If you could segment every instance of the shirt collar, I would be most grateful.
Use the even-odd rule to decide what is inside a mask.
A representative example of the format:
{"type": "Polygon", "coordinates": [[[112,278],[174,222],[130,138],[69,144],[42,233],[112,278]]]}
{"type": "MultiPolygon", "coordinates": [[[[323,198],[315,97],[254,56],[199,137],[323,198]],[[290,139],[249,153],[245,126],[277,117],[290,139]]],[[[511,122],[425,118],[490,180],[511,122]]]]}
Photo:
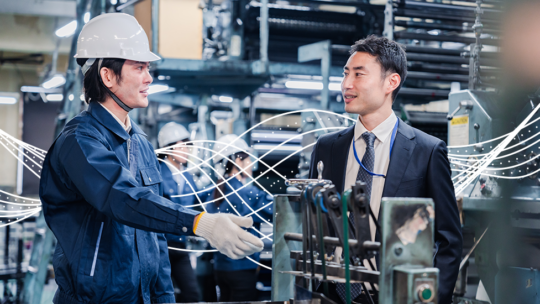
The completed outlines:
{"type": "MultiPolygon", "coordinates": [[[[384,141],[390,137],[395,126],[397,118],[393,110],[388,118],[371,131],[376,137],[380,142],[384,143],[384,141]]],[[[359,117],[354,130],[354,136],[355,140],[359,140],[364,132],[369,132],[364,126],[360,120],[360,117],[359,117]]]]}
{"type": "Polygon", "coordinates": [[[128,134],[132,128],[129,116],[127,116],[126,123],[124,123],[113,113],[106,107],[101,103],[98,103],[108,112],[112,115],[115,119],[124,129],[128,134]]]}
{"type": "MultiPolygon", "coordinates": [[[[100,105],[96,105],[100,103],[96,101],[91,101],[87,111],[98,121],[108,129],[115,134],[125,140],[131,137],[126,130],[124,125],[119,123],[115,117],[104,107],[100,105]]],[[[131,128],[131,132],[140,134],[146,136],[146,135],[137,125],[130,122],[131,128]]]]}

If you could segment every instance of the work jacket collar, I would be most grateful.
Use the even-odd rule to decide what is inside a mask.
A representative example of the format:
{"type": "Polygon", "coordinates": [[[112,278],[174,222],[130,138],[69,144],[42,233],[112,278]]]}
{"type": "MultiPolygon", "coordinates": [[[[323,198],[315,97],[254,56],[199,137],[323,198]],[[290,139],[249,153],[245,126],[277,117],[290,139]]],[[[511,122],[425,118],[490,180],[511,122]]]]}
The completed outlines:
{"type": "MultiPolygon", "coordinates": [[[[95,119],[112,132],[123,139],[126,140],[130,138],[130,136],[122,126],[118,122],[105,108],[93,101],[89,103],[88,111],[95,119]]],[[[146,136],[146,135],[136,124],[131,121],[131,125],[132,127],[130,133],[135,134],[140,134],[146,136]]]]}

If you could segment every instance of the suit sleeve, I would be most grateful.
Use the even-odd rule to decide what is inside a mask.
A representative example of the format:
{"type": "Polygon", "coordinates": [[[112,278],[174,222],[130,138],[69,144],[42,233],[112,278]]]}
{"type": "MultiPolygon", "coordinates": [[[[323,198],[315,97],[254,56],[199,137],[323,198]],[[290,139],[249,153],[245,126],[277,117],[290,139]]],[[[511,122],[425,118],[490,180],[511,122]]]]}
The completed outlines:
{"type": "Polygon", "coordinates": [[[154,287],[151,291],[151,303],[175,303],[174,290],[171,278],[171,268],[169,259],[168,255],[168,251],[167,242],[163,234],[158,234],[158,239],[160,251],[160,264],[159,271],[156,283],[154,287]]]}
{"type": "Polygon", "coordinates": [[[427,174],[427,185],[428,197],[433,198],[435,205],[435,245],[434,266],[440,270],[439,277],[439,303],[444,304],[452,303],[452,296],[457,278],[462,251],[462,236],[460,220],[455,196],[454,187],[451,178],[450,164],[447,155],[447,149],[445,143],[441,141],[435,147],[432,152],[427,174]]]}
{"type": "Polygon", "coordinates": [[[191,233],[194,218],[199,212],[193,211],[173,203],[146,187],[140,187],[129,171],[124,168],[114,152],[107,149],[105,145],[98,139],[88,134],[78,134],[67,137],[58,156],[62,160],[63,168],[76,189],[85,200],[100,212],[121,223],[136,228],[160,233],[187,234],[182,230],[186,226],[191,233]]]}
{"type": "Polygon", "coordinates": [[[319,144],[319,140],[318,140],[315,145],[312,151],[311,156],[311,160],[309,174],[309,179],[314,179],[318,178],[317,165],[317,163],[319,159],[318,152],[319,144]]]}

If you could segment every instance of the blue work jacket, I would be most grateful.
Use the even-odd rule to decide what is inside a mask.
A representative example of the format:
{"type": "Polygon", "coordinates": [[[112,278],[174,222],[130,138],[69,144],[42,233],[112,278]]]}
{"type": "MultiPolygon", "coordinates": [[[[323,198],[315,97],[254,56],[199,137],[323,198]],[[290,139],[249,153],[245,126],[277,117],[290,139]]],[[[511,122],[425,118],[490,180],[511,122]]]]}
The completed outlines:
{"type": "MultiPolygon", "coordinates": [[[[201,202],[205,202],[211,194],[207,191],[196,194],[196,192],[199,192],[192,175],[189,171],[182,171],[176,175],[183,179],[181,185],[179,185],[173,176],[174,173],[178,173],[178,171],[171,167],[173,165],[167,163],[167,159],[162,161],[160,161],[161,173],[163,180],[163,196],[175,203],[184,206],[192,206],[201,202]],[[177,197],[177,195],[185,195],[187,196],[177,197]],[[196,199],[198,195],[199,199],[196,199]]],[[[166,234],[166,238],[170,245],[175,246],[174,242],[185,246],[185,237],[172,234],[166,234]]]]}
{"type": "Polygon", "coordinates": [[[41,176],[40,193],[45,219],[58,241],[53,258],[56,282],[59,286],[54,299],[55,304],[73,303],[169,303],[174,301],[166,239],[163,233],[184,234],[192,232],[193,221],[198,212],[186,209],[162,197],[162,180],[157,159],[152,146],[147,140],[143,131],[133,123],[129,134],[108,111],[96,102],[91,102],[88,109],[68,122],[49,150],[44,162],[41,176]]]}
{"type": "MultiPolygon", "coordinates": [[[[247,204],[255,211],[259,210],[257,213],[266,221],[271,222],[273,210],[273,205],[269,204],[273,199],[271,195],[250,184],[240,190],[241,186],[244,186],[242,182],[236,178],[230,178],[226,184],[223,193],[226,195],[230,194],[227,198],[229,202],[225,199],[218,205],[214,203],[210,203],[206,205],[206,211],[210,213],[229,213],[239,215],[232,209],[231,204],[238,211],[240,215],[244,216],[252,213],[247,204]],[[233,193],[233,188],[238,193],[233,193]]],[[[218,271],[233,271],[251,269],[256,269],[258,265],[247,259],[234,260],[229,258],[223,254],[216,252],[214,254],[214,269],[218,271]]],[[[263,221],[259,216],[252,214],[254,223],[253,227],[260,231],[260,225],[263,221]]],[[[254,260],[259,261],[260,253],[256,253],[250,256],[254,260]]],[[[263,237],[252,229],[248,229],[251,233],[260,238],[263,237]]],[[[212,191],[218,191],[216,188],[212,191]]]]}

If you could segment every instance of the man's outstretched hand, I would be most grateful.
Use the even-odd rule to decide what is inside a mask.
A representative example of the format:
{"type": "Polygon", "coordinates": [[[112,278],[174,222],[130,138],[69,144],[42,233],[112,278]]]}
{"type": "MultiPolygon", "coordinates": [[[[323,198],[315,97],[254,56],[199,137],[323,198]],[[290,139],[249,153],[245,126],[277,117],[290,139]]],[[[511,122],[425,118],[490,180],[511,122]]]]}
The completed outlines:
{"type": "Polygon", "coordinates": [[[253,221],[251,217],[241,217],[226,213],[211,214],[203,212],[195,219],[194,232],[195,234],[204,238],[216,249],[230,258],[235,259],[240,259],[262,250],[264,246],[263,242],[252,234],[241,228],[248,228],[253,225],[253,221]]]}

